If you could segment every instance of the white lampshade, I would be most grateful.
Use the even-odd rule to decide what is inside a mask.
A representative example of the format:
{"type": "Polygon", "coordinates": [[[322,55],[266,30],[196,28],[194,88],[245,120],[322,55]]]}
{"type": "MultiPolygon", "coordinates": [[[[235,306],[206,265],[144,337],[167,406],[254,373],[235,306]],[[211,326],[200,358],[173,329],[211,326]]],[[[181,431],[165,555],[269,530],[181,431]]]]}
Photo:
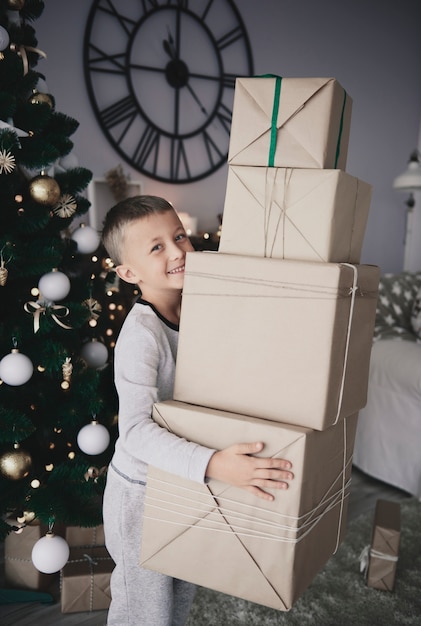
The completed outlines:
{"type": "Polygon", "coordinates": [[[393,183],[393,188],[402,191],[413,191],[421,188],[421,164],[419,160],[418,151],[414,151],[411,155],[407,168],[400,176],[396,177],[393,183]]]}

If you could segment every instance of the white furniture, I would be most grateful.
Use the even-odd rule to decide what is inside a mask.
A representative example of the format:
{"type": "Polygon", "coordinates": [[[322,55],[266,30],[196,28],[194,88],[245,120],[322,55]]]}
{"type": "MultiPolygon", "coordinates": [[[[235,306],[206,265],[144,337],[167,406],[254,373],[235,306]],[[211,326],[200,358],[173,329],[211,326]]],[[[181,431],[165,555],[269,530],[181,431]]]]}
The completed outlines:
{"type": "Polygon", "coordinates": [[[421,342],[414,333],[411,323],[411,314],[414,310],[414,303],[421,288],[421,273],[404,272],[400,274],[383,276],[380,284],[375,333],[371,357],[367,406],[360,411],[354,451],[354,465],[368,475],[400,488],[421,499],[421,342]]]}

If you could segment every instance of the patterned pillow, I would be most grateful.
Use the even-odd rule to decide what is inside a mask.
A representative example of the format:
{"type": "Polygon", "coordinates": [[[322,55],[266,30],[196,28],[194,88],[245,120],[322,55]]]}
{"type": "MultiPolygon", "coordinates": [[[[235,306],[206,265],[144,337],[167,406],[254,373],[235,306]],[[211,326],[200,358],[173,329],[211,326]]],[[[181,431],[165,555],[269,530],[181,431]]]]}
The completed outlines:
{"type": "Polygon", "coordinates": [[[417,340],[421,342],[421,287],[417,293],[413,305],[411,315],[411,323],[412,329],[417,339],[417,340]]]}
{"type": "Polygon", "coordinates": [[[398,274],[386,274],[382,276],[380,280],[374,334],[374,340],[387,337],[391,338],[393,337],[415,341],[416,340],[411,323],[412,319],[412,313],[414,301],[418,292],[421,288],[421,273],[402,272],[398,274]]]}

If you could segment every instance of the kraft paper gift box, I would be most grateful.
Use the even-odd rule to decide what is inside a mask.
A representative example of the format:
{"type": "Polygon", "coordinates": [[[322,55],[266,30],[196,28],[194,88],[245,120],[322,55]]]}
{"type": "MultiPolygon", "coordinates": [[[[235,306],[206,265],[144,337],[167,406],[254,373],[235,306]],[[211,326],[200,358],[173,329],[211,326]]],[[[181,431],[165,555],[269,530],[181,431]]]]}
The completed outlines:
{"type": "Polygon", "coordinates": [[[359,263],[371,199],[372,189],[370,185],[340,170],[328,169],[269,168],[246,166],[229,166],[219,251],[225,253],[311,261],[359,263]]]}
{"type": "Polygon", "coordinates": [[[61,572],[61,612],[66,613],[107,609],[111,603],[110,580],[111,573],[114,567],[114,563],[105,547],[101,546],[86,548],[71,548],[69,559],[61,572]]]}
{"type": "Polygon", "coordinates": [[[235,165],[339,169],[345,170],[346,164],[351,120],[352,100],[335,78],[285,78],[270,76],[258,77],[236,78],[228,159],[228,164],[235,165]]]}
{"type": "MultiPolygon", "coordinates": [[[[11,532],[6,537],[4,546],[5,552],[5,583],[8,588],[12,588],[43,591],[47,591],[58,578],[58,574],[49,574],[41,573],[33,564],[31,555],[33,547],[38,540],[45,536],[48,530],[48,526],[41,524],[37,519],[24,527],[20,533],[11,532]]],[[[62,530],[55,525],[54,533],[58,535],[62,535],[62,530]]]]}
{"type": "Polygon", "coordinates": [[[373,528],[373,532],[369,558],[367,578],[367,586],[387,591],[393,591],[399,551],[400,535],[400,503],[379,499],[376,504],[373,528]]]}
{"type": "Polygon", "coordinates": [[[104,528],[102,524],[95,527],[89,527],[67,526],[65,529],[65,533],[64,537],[70,547],[95,546],[104,546],[105,544],[104,528]]]}
{"type": "Polygon", "coordinates": [[[322,430],[344,417],[360,410],[366,404],[369,366],[380,270],[376,266],[339,264],[271,259],[207,252],[187,253],[173,399],[194,404],[322,430]]]}
{"type": "Polygon", "coordinates": [[[337,425],[322,432],[171,401],[155,404],[152,418],[163,427],[177,435],[215,449],[221,449],[239,442],[262,441],[266,444],[261,456],[285,458],[291,460],[295,477],[287,491],[274,491],[275,501],[267,502],[242,489],[213,480],[203,484],[181,478],[149,465],[146,490],[141,553],[141,566],[279,610],[289,610],[341,543],[345,528],[354,439],[358,415],[347,418],[337,425]]]}

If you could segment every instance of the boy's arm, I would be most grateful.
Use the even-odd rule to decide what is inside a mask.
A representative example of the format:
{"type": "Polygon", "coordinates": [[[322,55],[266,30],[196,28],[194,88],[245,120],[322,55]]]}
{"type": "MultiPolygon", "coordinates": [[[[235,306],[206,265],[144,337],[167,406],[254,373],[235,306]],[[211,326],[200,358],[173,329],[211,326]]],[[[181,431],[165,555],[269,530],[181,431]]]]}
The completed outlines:
{"type": "Polygon", "coordinates": [[[273,494],[269,493],[264,489],[288,489],[287,480],[291,480],[294,476],[290,470],[292,466],[289,461],[281,459],[256,457],[251,455],[261,451],[264,447],[263,442],[253,442],[234,445],[213,454],[206,469],[206,477],[215,479],[244,489],[263,499],[270,501],[274,500],[273,494]]]}

